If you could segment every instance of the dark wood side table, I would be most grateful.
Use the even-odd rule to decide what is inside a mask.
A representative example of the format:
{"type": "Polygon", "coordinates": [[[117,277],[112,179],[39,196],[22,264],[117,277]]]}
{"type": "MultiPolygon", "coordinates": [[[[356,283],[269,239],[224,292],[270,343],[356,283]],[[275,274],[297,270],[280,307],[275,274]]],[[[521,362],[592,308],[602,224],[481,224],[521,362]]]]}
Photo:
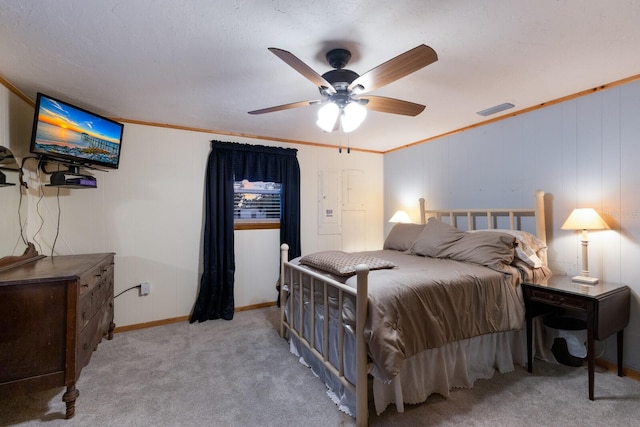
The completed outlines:
{"type": "Polygon", "coordinates": [[[594,381],[595,353],[594,340],[603,340],[617,332],[617,357],[618,375],[623,377],[623,331],[629,321],[630,301],[630,290],[627,286],[600,282],[596,285],[588,285],[572,282],[569,276],[552,277],[544,284],[523,283],[522,287],[526,311],[528,369],[531,374],[533,370],[533,327],[532,322],[534,317],[552,312],[561,311],[586,316],[587,338],[587,353],[589,384],[589,399],[594,401],[594,381]]]}

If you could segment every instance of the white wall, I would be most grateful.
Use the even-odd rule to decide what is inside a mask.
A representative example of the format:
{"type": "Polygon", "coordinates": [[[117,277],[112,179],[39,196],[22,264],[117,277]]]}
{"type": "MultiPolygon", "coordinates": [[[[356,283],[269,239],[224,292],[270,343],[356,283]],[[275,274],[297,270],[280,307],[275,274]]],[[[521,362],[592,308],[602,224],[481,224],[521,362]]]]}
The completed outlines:
{"type": "MultiPolygon", "coordinates": [[[[20,234],[20,220],[25,226],[28,213],[28,201],[24,198],[20,200],[19,176],[17,172],[3,170],[7,183],[13,183],[15,186],[0,187],[0,257],[12,255],[21,255],[26,247],[20,234]]],[[[31,124],[33,117],[33,109],[4,86],[0,84],[0,145],[10,150],[19,160],[28,152],[31,129],[31,124]]]]}
{"type": "MultiPolygon", "coordinates": [[[[548,193],[546,201],[550,215],[547,219],[550,267],[556,275],[576,275],[581,268],[579,233],[559,229],[574,207],[592,207],[601,212],[612,230],[589,233],[589,269],[592,275],[608,281],[627,284],[632,290],[631,319],[625,334],[624,364],[638,370],[640,366],[640,229],[640,174],[638,170],[640,163],[640,82],[636,82],[602,91],[402,150],[386,154],[384,158],[385,217],[389,217],[397,209],[406,208],[415,221],[419,220],[417,198],[425,197],[430,208],[533,207],[533,193],[538,188],[548,193]]],[[[615,361],[615,338],[607,340],[606,359],[615,361]]]]}
{"type": "MultiPolygon", "coordinates": [[[[54,255],[108,252],[116,252],[115,294],[145,281],[151,284],[150,296],[139,297],[136,289],[117,297],[115,304],[115,322],[117,327],[189,315],[196,298],[201,272],[201,237],[203,229],[203,209],[205,170],[212,139],[235,142],[296,148],[301,171],[302,251],[306,253],[317,250],[349,248],[353,240],[364,249],[376,249],[382,246],[382,175],[383,155],[357,152],[339,154],[337,150],[308,145],[300,145],[125,123],[120,169],[107,172],[94,171],[98,189],[60,189],[45,186],[50,177],[36,170],[36,161],[27,161],[27,177],[30,187],[27,194],[29,226],[27,232],[29,240],[36,242],[41,253],[51,256],[51,247],[55,239],[58,219],[58,200],[60,208],[60,232],[56,241],[54,255]],[[365,236],[346,233],[318,236],[318,171],[323,169],[343,170],[360,169],[368,187],[363,190],[363,206],[358,221],[364,220],[364,224],[358,224],[365,236]]],[[[249,230],[236,232],[235,252],[236,256],[235,299],[236,307],[275,301],[277,295],[275,289],[279,266],[279,230],[249,230]]],[[[16,151],[22,155],[28,155],[33,108],[19,99],[20,120],[16,120],[25,135],[16,151]]],[[[349,222],[342,225],[347,230],[354,228],[349,222]]]]}

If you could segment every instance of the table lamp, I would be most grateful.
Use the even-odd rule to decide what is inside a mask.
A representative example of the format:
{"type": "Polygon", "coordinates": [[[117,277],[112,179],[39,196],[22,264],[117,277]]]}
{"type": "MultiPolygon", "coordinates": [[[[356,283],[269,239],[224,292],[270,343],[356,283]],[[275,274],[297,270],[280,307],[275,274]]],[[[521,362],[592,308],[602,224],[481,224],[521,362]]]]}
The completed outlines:
{"type": "Polygon", "coordinates": [[[394,214],[389,221],[391,223],[410,223],[412,222],[410,218],[406,212],[402,210],[397,210],[394,214]]]}
{"type": "Polygon", "coordinates": [[[587,230],[594,230],[611,229],[595,210],[591,208],[574,209],[561,227],[564,230],[582,230],[582,236],[581,242],[582,246],[582,268],[581,275],[572,277],[572,281],[582,283],[591,284],[593,285],[598,283],[598,278],[590,277],[588,269],[588,241],[587,230]]]}

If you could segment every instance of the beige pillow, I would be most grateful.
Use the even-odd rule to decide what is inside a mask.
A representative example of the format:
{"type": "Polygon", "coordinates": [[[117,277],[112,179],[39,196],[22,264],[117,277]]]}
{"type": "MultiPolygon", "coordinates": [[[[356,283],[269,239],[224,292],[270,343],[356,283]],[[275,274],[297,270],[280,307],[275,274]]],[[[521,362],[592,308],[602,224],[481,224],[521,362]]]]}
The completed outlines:
{"type": "Polygon", "coordinates": [[[475,263],[486,266],[495,270],[502,270],[504,265],[508,265],[513,261],[515,254],[515,245],[516,237],[509,234],[496,231],[483,231],[465,232],[434,218],[430,218],[424,229],[414,243],[411,250],[413,254],[438,258],[449,258],[459,261],[475,263]]]}
{"type": "Polygon", "coordinates": [[[389,249],[403,251],[409,250],[413,243],[425,226],[424,224],[402,223],[396,223],[393,227],[384,242],[383,249],[389,249]]]}
{"type": "Polygon", "coordinates": [[[516,239],[515,257],[523,261],[531,267],[534,268],[539,268],[543,266],[542,258],[546,252],[547,245],[536,236],[523,230],[491,229],[493,230],[485,230],[473,231],[476,232],[500,232],[513,235],[516,239]],[[540,251],[546,251],[543,253],[540,251]]]}
{"type": "Polygon", "coordinates": [[[411,247],[411,252],[417,255],[427,256],[437,258],[444,258],[442,254],[446,252],[452,244],[456,242],[465,236],[465,232],[441,221],[435,218],[430,218],[424,228],[411,247]]]}
{"type": "Polygon", "coordinates": [[[369,270],[383,269],[395,267],[395,263],[379,258],[360,253],[348,253],[340,251],[324,251],[306,255],[299,260],[300,264],[307,265],[331,273],[341,276],[348,276],[356,274],[355,267],[360,264],[366,264],[369,270]]]}
{"type": "Polygon", "coordinates": [[[498,232],[485,232],[480,231],[472,233],[464,232],[464,236],[449,246],[446,250],[441,252],[440,257],[449,258],[459,261],[469,262],[479,264],[500,271],[504,266],[512,263],[515,255],[515,244],[516,238],[509,234],[498,232]]]}

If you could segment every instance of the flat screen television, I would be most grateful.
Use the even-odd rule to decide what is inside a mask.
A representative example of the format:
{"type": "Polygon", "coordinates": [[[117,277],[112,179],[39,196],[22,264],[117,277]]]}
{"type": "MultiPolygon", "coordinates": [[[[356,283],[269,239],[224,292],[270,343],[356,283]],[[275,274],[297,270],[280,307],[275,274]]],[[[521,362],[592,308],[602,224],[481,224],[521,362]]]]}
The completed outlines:
{"type": "Polygon", "coordinates": [[[120,158],[122,137],[124,125],[115,121],[38,92],[36,102],[30,149],[31,153],[65,164],[76,170],[79,166],[92,167],[99,169],[100,167],[118,169],[120,158]]]}

